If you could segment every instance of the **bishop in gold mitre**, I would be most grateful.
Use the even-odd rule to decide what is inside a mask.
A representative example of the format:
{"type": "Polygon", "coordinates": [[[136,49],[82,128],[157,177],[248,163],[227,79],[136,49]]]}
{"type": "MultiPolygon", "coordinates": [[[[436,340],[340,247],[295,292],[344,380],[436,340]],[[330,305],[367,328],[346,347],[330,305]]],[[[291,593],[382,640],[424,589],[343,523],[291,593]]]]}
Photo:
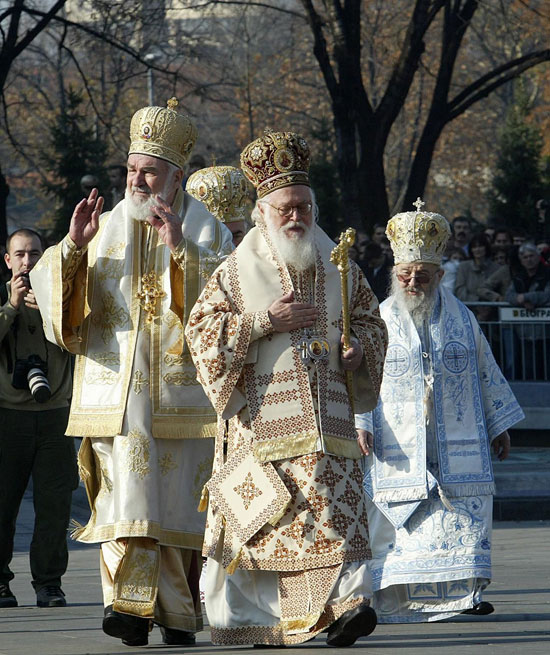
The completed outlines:
{"type": "Polygon", "coordinates": [[[268,132],[245,148],[241,156],[242,172],[255,187],[258,198],[251,217],[256,223],[233,253],[217,269],[192,310],[185,333],[202,384],[227,432],[218,431],[213,475],[207,483],[208,519],[203,554],[208,558],[205,576],[205,601],[213,643],[221,645],[251,644],[280,645],[303,643],[328,628],[327,644],[345,647],[374,629],[377,617],[369,606],[368,564],[369,542],[362,483],[361,456],[345,374],[352,372],[358,412],[376,406],[384,358],[386,329],[378,314],[377,301],[360,269],[352,263],[347,274],[352,339],[349,349],[342,346],[342,302],[340,272],[330,259],[334,244],[316,224],[317,208],[309,177],[309,147],[304,138],[294,132],[268,132]]]}
{"type": "Polygon", "coordinates": [[[230,166],[212,166],[207,168],[203,168],[193,173],[188,179],[186,185],[186,191],[195,198],[204,203],[208,210],[230,230],[233,236],[233,245],[237,247],[248,230],[249,224],[247,219],[249,200],[247,181],[240,169],[230,166]]]}
{"type": "Polygon", "coordinates": [[[95,189],[74,208],[67,237],[46,252],[33,273],[33,285],[49,340],[76,355],[73,396],[67,435],[84,436],[78,460],[93,511],[87,525],[78,527],[73,536],[81,542],[101,544],[101,574],[105,608],[103,631],[129,645],[144,645],[153,622],[161,627],[164,643],[189,645],[202,625],[198,588],[205,517],[195,510],[211,466],[217,417],[196,379],[196,372],[182,337],[188,314],[209,275],[231,248],[231,234],[203,205],[182,190],[183,169],[198,135],[191,118],[177,111],[177,100],[171,99],[166,107],[143,107],[131,118],[126,195],[110,212],[102,213],[103,200],[95,189]]]}

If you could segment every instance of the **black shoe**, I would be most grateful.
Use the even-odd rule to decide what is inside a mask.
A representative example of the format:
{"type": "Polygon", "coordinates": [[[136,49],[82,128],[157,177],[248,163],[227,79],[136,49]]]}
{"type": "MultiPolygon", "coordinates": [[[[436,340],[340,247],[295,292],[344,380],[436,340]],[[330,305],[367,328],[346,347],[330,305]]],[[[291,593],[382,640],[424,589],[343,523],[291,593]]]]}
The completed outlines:
{"type": "Polygon", "coordinates": [[[125,645],[135,646],[140,645],[146,645],[148,641],[149,625],[149,619],[144,618],[128,614],[121,613],[113,610],[113,605],[108,605],[104,611],[104,618],[102,624],[103,631],[110,636],[122,639],[125,645]]]}
{"type": "Polygon", "coordinates": [[[196,638],[195,633],[188,631],[181,630],[160,626],[160,631],[161,629],[163,643],[169,645],[182,645],[191,646],[196,645],[196,638]]]}
{"type": "Polygon", "coordinates": [[[490,603],[486,601],[482,601],[471,608],[463,611],[462,613],[465,614],[476,615],[481,616],[490,614],[494,612],[494,606],[490,603]]]}
{"type": "Polygon", "coordinates": [[[330,626],[327,637],[327,645],[335,647],[346,647],[352,645],[359,637],[369,635],[375,628],[377,624],[377,617],[375,611],[370,607],[366,605],[361,605],[351,610],[346,611],[337,621],[330,626]]]}
{"type": "Polygon", "coordinates": [[[65,607],[67,604],[64,593],[59,586],[51,585],[43,587],[36,592],[37,604],[38,607],[65,607]]]}
{"type": "Polygon", "coordinates": [[[11,591],[8,584],[3,584],[3,582],[0,586],[0,608],[4,608],[17,607],[18,605],[16,598],[11,591]]]}

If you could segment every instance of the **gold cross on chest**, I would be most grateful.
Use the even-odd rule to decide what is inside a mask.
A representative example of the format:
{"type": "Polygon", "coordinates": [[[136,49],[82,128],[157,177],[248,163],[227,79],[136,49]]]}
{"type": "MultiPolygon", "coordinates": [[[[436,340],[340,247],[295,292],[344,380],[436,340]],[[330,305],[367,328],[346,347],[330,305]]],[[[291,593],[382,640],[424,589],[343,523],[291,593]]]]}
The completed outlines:
{"type": "Polygon", "coordinates": [[[158,301],[167,294],[162,289],[161,282],[157,277],[156,273],[153,271],[149,273],[143,274],[141,280],[141,291],[137,292],[136,296],[143,310],[147,315],[145,319],[147,324],[151,324],[155,316],[158,301]]]}

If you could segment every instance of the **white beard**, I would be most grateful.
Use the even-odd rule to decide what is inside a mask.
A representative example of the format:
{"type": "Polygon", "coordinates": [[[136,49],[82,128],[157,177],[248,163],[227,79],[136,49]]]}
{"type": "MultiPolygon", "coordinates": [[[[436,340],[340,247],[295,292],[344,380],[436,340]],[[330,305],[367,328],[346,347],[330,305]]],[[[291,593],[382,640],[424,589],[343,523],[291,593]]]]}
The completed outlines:
{"type": "MultiPolygon", "coordinates": [[[[128,216],[134,220],[142,222],[148,222],[148,218],[155,213],[151,210],[156,203],[156,195],[150,194],[148,198],[144,201],[139,201],[132,195],[131,190],[125,189],[125,197],[128,216]]],[[[163,198],[167,198],[172,189],[172,184],[174,173],[174,171],[168,175],[160,195],[163,198]]],[[[141,190],[147,190],[147,187],[140,187],[141,190]]],[[[136,189],[139,187],[134,187],[131,189],[136,189]]]]}
{"type": "Polygon", "coordinates": [[[306,231],[302,235],[298,236],[293,236],[285,234],[285,226],[277,229],[269,219],[266,222],[266,227],[270,238],[277,251],[284,263],[299,272],[307,270],[314,267],[316,258],[316,251],[314,229],[312,226],[307,226],[302,222],[297,223],[306,231]]]}
{"type": "Polygon", "coordinates": [[[126,207],[128,216],[132,219],[141,222],[148,222],[148,218],[152,215],[152,208],[156,203],[155,199],[152,194],[143,202],[135,199],[127,188],[125,194],[126,207]]]}
{"type": "Polygon", "coordinates": [[[413,287],[417,294],[410,294],[406,289],[401,287],[396,275],[394,271],[392,276],[391,285],[391,295],[395,296],[397,304],[400,310],[410,315],[417,326],[425,322],[430,320],[436,300],[436,294],[439,278],[435,274],[425,291],[419,287],[413,287]]]}

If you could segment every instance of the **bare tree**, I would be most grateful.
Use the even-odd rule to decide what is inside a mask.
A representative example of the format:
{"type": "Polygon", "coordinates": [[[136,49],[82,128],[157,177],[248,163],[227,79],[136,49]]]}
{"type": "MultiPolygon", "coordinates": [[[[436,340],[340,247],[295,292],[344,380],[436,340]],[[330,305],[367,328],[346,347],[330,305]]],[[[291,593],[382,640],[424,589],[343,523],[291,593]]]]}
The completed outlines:
{"type": "MultiPolygon", "coordinates": [[[[207,0],[193,3],[195,7],[215,5],[245,5],[293,16],[296,21],[305,21],[311,30],[313,51],[330,97],[341,186],[347,209],[347,220],[357,227],[387,220],[390,212],[386,166],[386,152],[392,135],[413,94],[417,93],[421,68],[425,71],[424,108],[414,119],[416,123],[410,152],[412,159],[402,192],[402,207],[410,209],[415,198],[424,193],[432,160],[439,138],[446,127],[474,105],[535,66],[550,59],[550,52],[542,39],[516,40],[519,22],[508,5],[497,0],[396,0],[382,3],[378,0],[319,0],[273,1],[207,0]],[[458,66],[472,46],[466,37],[476,29],[475,20],[478,15],[483,23],[489,13],[503,25],[509,27],[509,34],[503,34],[510,46],[507,56],[486,53],[480,66],[471,66],[466,75],[458,66]],[[383,32],[394,31],[392,50],[386,55],[375,55],[373,37],[365,41],[365,16],[372,17],[383,3],[386,10],[380,14],[382,20],[394,12],[393,20],[378,25],[383,32]],[[381,78],[375,60],[384,62],[385,75],[381,78]]],[[[549,17],[539,12],[540,35],[544,34],[549,17]]],[[[525,9],[525,3],[512,3],[525,9]]]]}

